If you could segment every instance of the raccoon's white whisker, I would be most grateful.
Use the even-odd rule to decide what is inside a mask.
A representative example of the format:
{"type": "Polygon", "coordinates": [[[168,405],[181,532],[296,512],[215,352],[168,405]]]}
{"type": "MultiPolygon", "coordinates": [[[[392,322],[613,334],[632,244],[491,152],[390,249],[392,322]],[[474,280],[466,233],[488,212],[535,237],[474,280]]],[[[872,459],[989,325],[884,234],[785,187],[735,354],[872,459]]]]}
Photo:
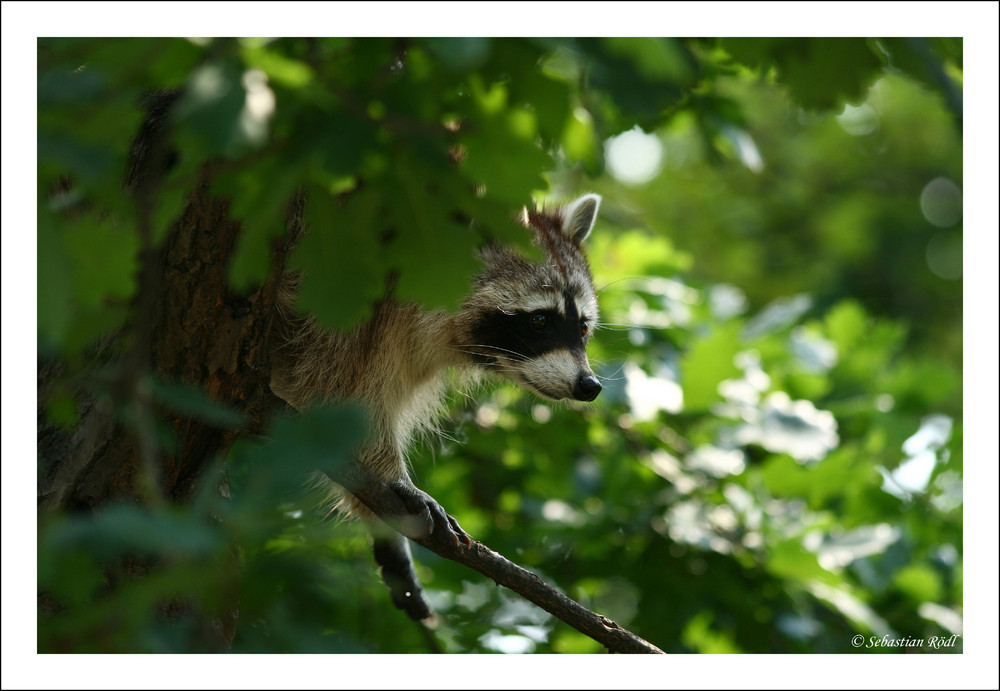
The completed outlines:
{"type": "Polygon", "coordinates": [[[624,281],[642,277],[636,276],[627,276],[625,277],[608,282],[599,287],[595,287],[595,293],[599,293],[603,291],[607,288],[611,286],[624,281]]]}
{"type": "Polygon", "coordinates": [[[615,381],[621,380],[625,378],[622,373],[627,363],[622,361],[622,364],[611,374],[604,377],[597,377],[600,379],[615,381]]]}
{"type": "Polygon", "coordinates": [[[463,344],[456,347],[467,348],[481,348],[503,352],[523,358],[527,357],[526,356],[518,352],[496,346],[485,344],[463,344]]]}
{"type": "Polygon", "coordinates": [[[483,344],[464,344],[466,345],[452,346],[455,349],[469,354],[478,355],[486,354],[477,351],[469,350],[467,348],[481,348],[490,351],[498,351],[504,353],[510,359],[517,361],[528,361],[527,356],[510,350],[494,346],[483,344]]]}
{"type": "MultiPolygon", "coordinates": [[[[597,374],[595,371],[595,375],[600,380],[615,380],[622,377],[615,376],[622,372],[627,362],[623,361],[611,374],[603,375],[597,374]]],[[[591,358],[591,364],[601,367],[607,366],[608,362],[591,358]]]]}
{"type": "MultiPolygon", "coordinates": [[[[514,372],[518,371],[505,363],[499,362],[485,363],[481,363],[479,366],[490,370],[494,372],[499,372],[503,373],[508,372],[514,372]]],[[[481,354],[474,351],[461,351],[464,352],[468,352],[471,354],[476,355],[481,354]]]]}
{"type": "Polygon", "coordinates": [[[625,375],[620,375],[617,373],[621,372],[621,368],[614,373],[610,375],[596,375],[599,381],[620,381],[625,379],[625,375]]]}
{"type": "MultiPolygon", "coordinates": [[[[496,362],[490,362],[480,361],[482,362],[477,362],[477,366],[485,368],[494,368],[498,367],[502,363],[496,362]]],[[[458,350],[460,352],[473,356],[481,356],[484,354],[478,351],[474,351],[458,350]]]]}
{"type": "Polygon", "coordinates": [[[482,363],[480,366],[484,368],[495,372],[512,371],[505,365],[501,363],[497,362],[498,363],[482,363]]]}

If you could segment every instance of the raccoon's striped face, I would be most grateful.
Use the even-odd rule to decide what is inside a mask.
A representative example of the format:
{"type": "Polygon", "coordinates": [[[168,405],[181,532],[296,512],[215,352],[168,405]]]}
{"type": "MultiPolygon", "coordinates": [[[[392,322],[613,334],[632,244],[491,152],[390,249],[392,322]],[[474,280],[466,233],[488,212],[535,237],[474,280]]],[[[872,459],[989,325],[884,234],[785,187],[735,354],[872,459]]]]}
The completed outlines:
{"type": "Polygon", "coordinates": [[[548,300],[541,300],[529,308],[500,308],[480,320],[475,330],[476,342],[485,346],[476,357],[478,362],[494,369],[500,374],[515,381],[544,398],[556,400],[566,398],[587,401],[593,401],[602,389],[588,362],[585,347],[597,318],[593,300],[585,300],[565,289],[561,294],[554,293],[548,300]]]}
{"type": "Polygon", "coordinates": [[[593,226],[600,200],[596,195],[587,195],[552,213],[532,212],[526,214],[526,221],[547,256],[544,264],[533,264],[509,252],[497,249],[487,253],[488,271],[481,279],[475,298],[478,310],[472,330],[475,345],[474,358],[478,363],[548,399],[571,398],[584,401],[593,401],[602,389],[588,362],[585,346],[597,321],[597,306],[590,271],[580,246],[593,226]]]}

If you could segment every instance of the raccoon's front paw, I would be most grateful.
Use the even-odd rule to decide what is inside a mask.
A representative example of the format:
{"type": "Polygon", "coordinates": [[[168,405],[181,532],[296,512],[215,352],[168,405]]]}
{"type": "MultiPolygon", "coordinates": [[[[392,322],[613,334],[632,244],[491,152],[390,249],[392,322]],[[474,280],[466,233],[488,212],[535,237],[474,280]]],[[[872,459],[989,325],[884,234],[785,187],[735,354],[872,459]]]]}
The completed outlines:
{"type": "Polygon", "coordinates": [[[447,513],[433,497],[412,485],[398,484],[392,487],[403,503],[409,513],[402,521],[403,532],[409,537],[424,537],[439,531],[450,538],[456,546],[463,545],[471,548],[472,540],[455,519],[447,513]]]}

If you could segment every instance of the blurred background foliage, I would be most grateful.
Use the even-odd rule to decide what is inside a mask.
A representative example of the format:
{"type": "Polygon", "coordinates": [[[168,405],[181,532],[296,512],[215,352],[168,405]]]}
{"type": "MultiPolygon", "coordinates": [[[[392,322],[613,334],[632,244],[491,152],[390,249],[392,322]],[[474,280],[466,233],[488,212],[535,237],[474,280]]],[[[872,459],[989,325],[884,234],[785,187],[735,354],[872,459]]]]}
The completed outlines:
{"type": "MultiPolygon", "coordinates": [[[[591,190],[605,198],[589,248],[605,322],[589,351],[606,390],[594,405],[550,405],[506,385],[453,401],[446,434],[413,454],[414,479],[480,540],[668,652],[854,652],[852,636],[946,638],[962,633],[962,39],[466,39],[40,39],[38,45],[38,355],[68,362],[67,383],[80,374],[87,345],[127,320],[137,263],[136,208],[121,191],[131,138],[144,118],[138,106],[152,89],[184,88],[172,114],[177,158],[153,200],[154,238],[162,242],[206,160],[215,165],[211,188],[229,197],[244,234],[230,264],[233,290],[246,290],[267,276],[269,239],[282,232],[288,200],[300,186],[308,191],[307,234],[293,258],[306,273],[299,305],[333,327],[356,323],[398,270],[397,295],[433,306],[455,305],[476,267],[472,250],[486,235],[525,246],[512,214],[531,198],[554,203],[591,190]]],[[[600,652],[600,645],[463,567],[416,547],[418,571],[443,622],[429,634],[392,607],[360,526],[324,518],[302,480],[319,458],[347,451],[357,425],[350,412],[319,411],[275,422],[268,440],[242,439],[211,473],[193,504],[162,509],[115,505],[90,515],[39,515],[39,651],[185,652],[212,649],[212,629],[238,608],[233,652],[600,652]],[[161,568],[109,590],[101,565],[138,552],[155,555],[161,568]],[[225,499],[215,489],[223,473],[231,490],[225,499]]],[[[68,428],[77,423],[71,384],[39,402],[47,419],[68,428]]],[[[193,416],[224,424],[230,412],[189,394],[172,403],[193,416]]],[[[864,652],[932,650],[875,646],[864,652]]]]}

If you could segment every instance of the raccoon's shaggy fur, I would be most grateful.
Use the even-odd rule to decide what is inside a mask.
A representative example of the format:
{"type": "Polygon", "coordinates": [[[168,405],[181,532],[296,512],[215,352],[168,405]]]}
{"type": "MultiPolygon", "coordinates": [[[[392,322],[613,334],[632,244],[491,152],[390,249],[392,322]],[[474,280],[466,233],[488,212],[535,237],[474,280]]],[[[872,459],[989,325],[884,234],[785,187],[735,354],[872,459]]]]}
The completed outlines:
{"type": "MultiPolygon", "coordinates": [[[[453,314],[387,299],[377,303],[369,320],[346,332],[325,331],[312,318],[295,315],[293,306],[297,284],[295,276],[287,276],[279,299],[279,316],[272,337],[272,391],[295,408],[315,402],[349,401],[362,404],[369,413],[371,434],[354,459],[389,485],[417,493],[408,476],[405,457],[417,434],[435,429],[451,374],[468,384],[488,373],[506,377],[548,399],[573,398],[592,401],[601,388],[588,363],[584,346],[598,318],[592,277],[581,246],[593,225],[601,198],[588,194],[566,206],[546,211],[526,211],[522,219],[545,256],[542,263],[533,262],[510,248],[490,243],[478,252],[484,268],[474,281],[472,291],[453,314]]],[[[388,546],[376,538],[376,555],[397,605],[419,620],[429,614],[410,566],[408,546],[401,539],[388,546]]],[[[361,503],[343,491],[339,507],[354,516],[371,516],[361,503]]],[[[450,516],[451,529],[462,539],[469,540],[450,516]]]]}

